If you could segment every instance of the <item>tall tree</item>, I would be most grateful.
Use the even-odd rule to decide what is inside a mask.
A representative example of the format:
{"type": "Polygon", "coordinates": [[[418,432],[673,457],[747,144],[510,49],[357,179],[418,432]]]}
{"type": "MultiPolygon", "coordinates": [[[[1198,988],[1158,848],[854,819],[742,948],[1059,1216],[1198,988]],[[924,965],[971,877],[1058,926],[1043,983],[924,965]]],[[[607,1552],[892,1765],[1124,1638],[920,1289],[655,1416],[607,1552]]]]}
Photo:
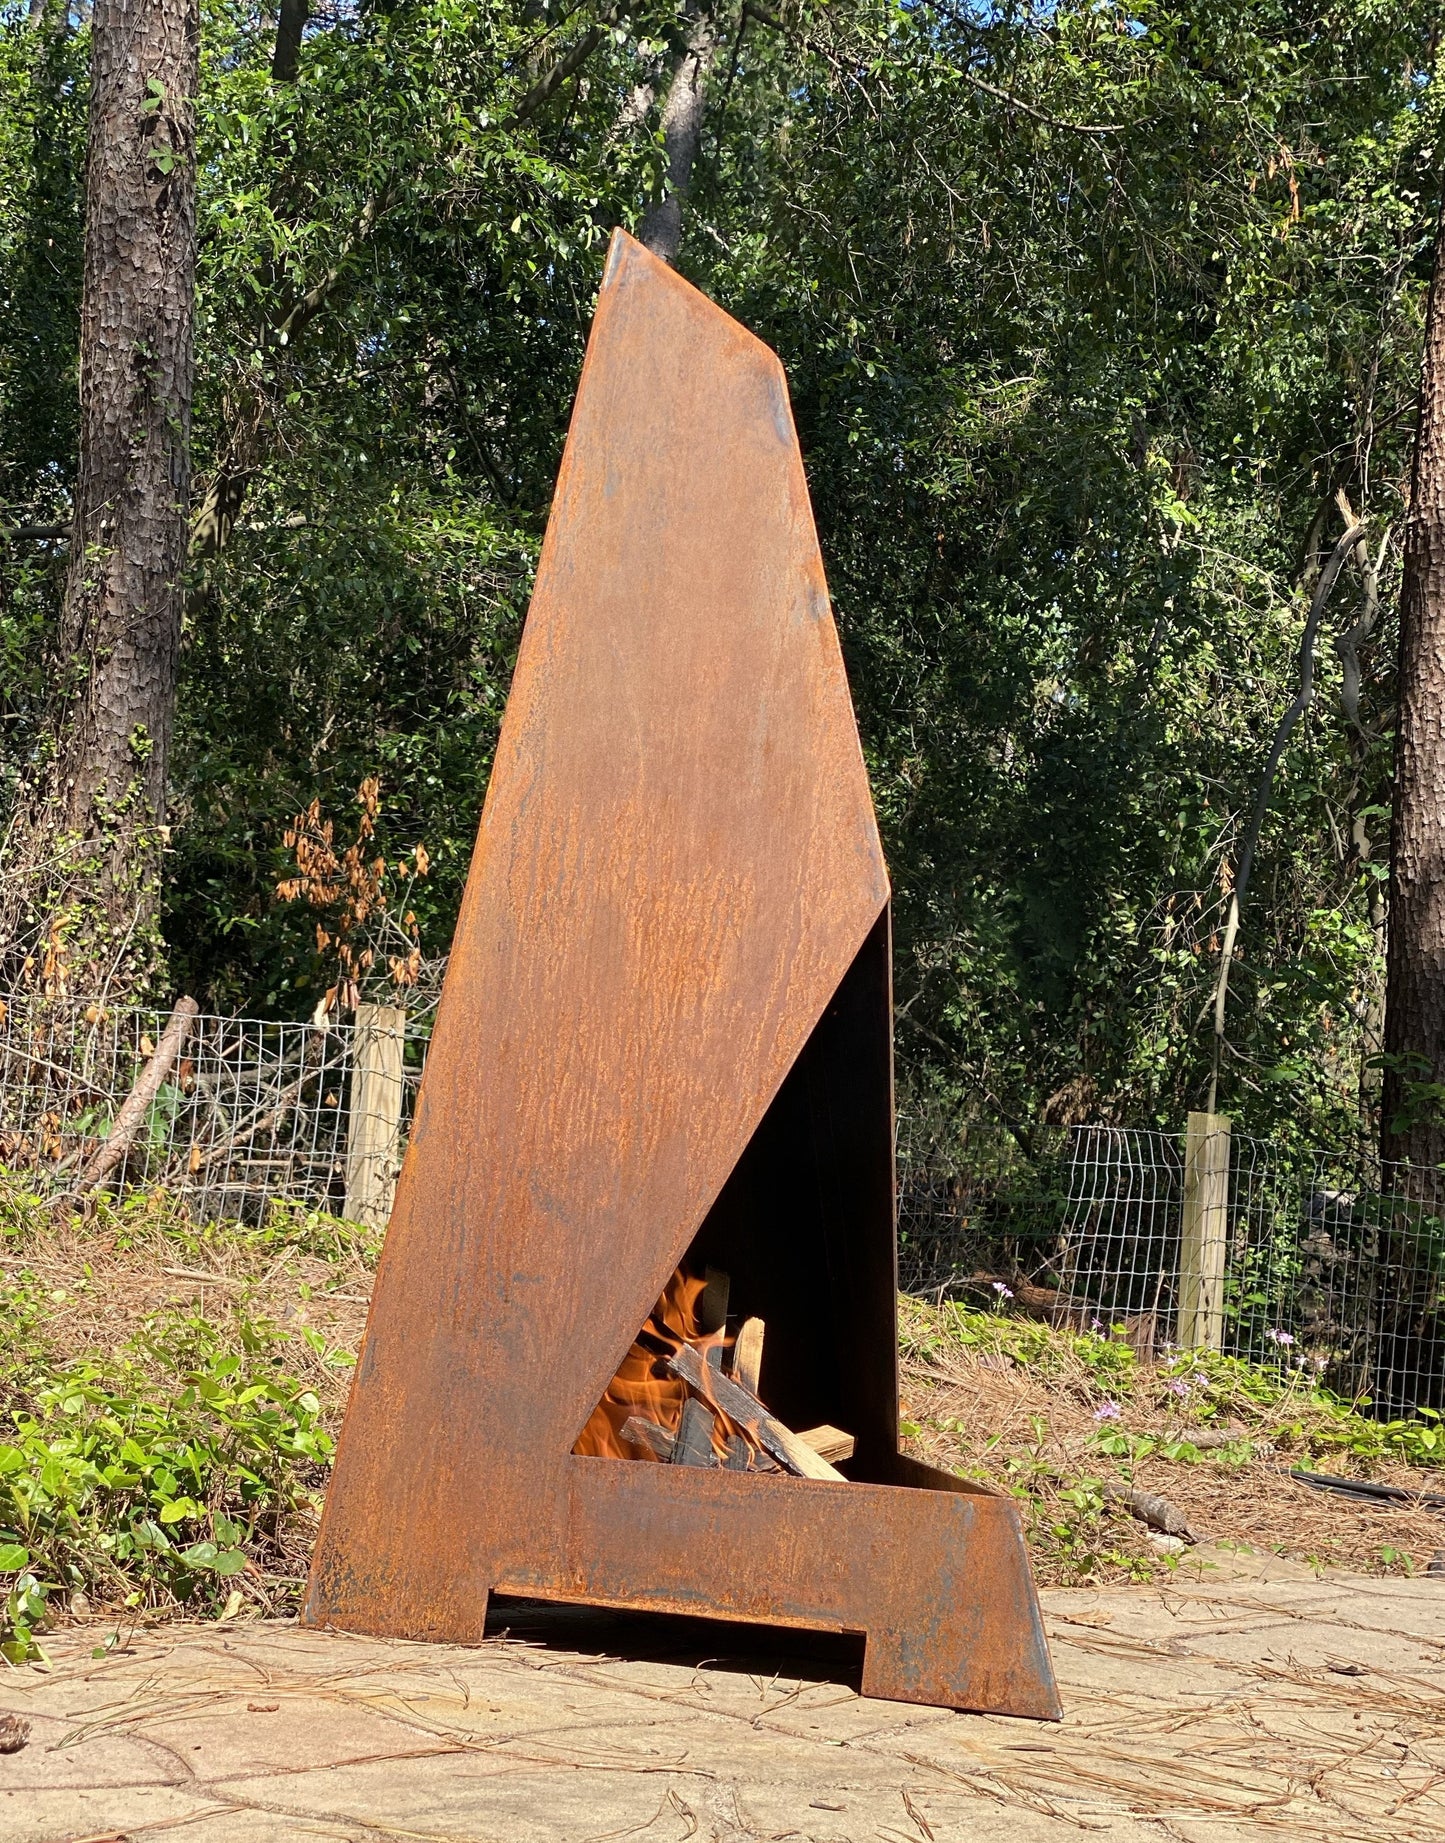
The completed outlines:
{"type": "Polygon", "coordinates": [[[1445,203],[1443,199],[1428,303],[1410,501],[1406,517],[1402,580],[1385,1033],[1386,1076],[1383,1096],[1382,1137],[1385,1155],[1433,1166],[1445,1159],[1445,1109],[1439,1104],[1445,1075],[1445,203]]]}
{"type": "Polygon", "coordinates": [[[143,984],[154,961],[187,543],[196,229],[194,102],[198,77],[199,0],[97,0],[93,9],[80,350],[80,440],[70,559],[57,634],[54,701],[47,749],[16,815],[0,912],[0,955],[22,951],[54,981],[128,992],[143,984]]]}
{"type": "Polygon", "coordinates": [[[656,255],[671,264],[676,262],[682,239],[683,210],[702,138],[706,109],[707,82],[717,50],[718,26],[711,0],[685,0],[683,11],[684,43],[674,62],[662,112],[661,129],[666,165],[664,196],[647,212],[638,229],[639,239],[656,255]]]}
{"type": "Polygon", "coordinates": [[[271,72],[274,82],[294,82],[298,75],[301,45],[305,27],[309,16],[309,0],[281,0],[277,21],[271,72]]]}

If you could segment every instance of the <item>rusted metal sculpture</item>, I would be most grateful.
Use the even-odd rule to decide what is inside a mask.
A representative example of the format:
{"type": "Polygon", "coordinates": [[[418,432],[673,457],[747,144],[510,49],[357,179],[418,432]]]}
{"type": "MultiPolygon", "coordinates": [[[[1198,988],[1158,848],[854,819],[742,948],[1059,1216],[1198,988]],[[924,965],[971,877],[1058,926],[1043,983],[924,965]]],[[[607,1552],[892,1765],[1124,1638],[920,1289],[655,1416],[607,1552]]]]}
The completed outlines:
{"type": "Polygon", "coordinates": [[[771,351],[620,232],[607,269],[310,1582],[308,1623],[434,1640],[479,1641],[491,1592],[864,1633],[867,1694],[1051,1718],[1059,1709],[1015,1505],[898,1453],[888,885],[781,366],[771,351]],[[828,1422],[857,1436],[847,1482],[580,1455],[573,1449],[643,1323],[684,1259],[729,1271],[732,1313],[767,1320],[759,1393],[790,1428],[828,1422]]]}

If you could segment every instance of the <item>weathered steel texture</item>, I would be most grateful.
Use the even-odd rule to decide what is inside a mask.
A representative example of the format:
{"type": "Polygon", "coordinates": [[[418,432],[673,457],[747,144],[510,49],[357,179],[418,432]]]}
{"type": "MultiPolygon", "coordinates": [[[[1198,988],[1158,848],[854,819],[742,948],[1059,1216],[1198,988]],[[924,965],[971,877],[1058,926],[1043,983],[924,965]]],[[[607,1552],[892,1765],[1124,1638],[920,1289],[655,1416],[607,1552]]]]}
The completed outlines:
{"type": "Polygon", "coordinates": [[[434,1639],[480,1639],[490,1590],[867,1632],[865,1687],[878,1694],[1049,1717],[1058,1708],[1015,1507],[897,1455],[887,882],[781,368],[774,354],[620,232],[605,278],[308,1591],[307,1622],[434,1639]],[[771,1409],[793,1427],[833,1422],[858,1436],[849,1485],[574,1455],[573,1442],[688,1248],[732,1274],[731,1313],[768,1319],[761,1387],[771,1409]]]}

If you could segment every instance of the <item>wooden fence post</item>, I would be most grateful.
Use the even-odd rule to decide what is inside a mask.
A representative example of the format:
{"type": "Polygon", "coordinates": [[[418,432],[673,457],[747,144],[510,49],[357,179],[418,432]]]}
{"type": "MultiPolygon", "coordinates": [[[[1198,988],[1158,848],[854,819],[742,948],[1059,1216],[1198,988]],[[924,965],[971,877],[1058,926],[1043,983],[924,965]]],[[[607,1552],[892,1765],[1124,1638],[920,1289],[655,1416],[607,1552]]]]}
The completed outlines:
{"type": "Polygon", "coordinates": [[[402,1108],[405,1011],[398,1007],[362,1004],[355,1011],[346,1175],[345,1217],[372,1227],[385,1227],[390,1214],[398,1172],[402,1108]]]}
{"type": "Polygon", "coordinates": [[[1177,1341],[1182,1348],[1221,1348],[1223,1339],[1224,1290],[1227,1248],[1231,1121],[1227,1116],[1193,1111],[1188,1115],[1185,1152],[1177,1341]]]}

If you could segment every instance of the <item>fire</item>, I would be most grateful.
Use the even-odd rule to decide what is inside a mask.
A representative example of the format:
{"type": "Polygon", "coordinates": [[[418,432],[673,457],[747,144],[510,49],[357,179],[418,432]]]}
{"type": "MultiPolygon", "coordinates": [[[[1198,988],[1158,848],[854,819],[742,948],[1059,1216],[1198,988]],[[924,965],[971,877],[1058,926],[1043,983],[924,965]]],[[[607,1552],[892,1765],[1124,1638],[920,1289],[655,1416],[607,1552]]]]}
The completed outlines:
{"type": "MultiPolygon", "coordinates": [[[[621,1438],[621,1428],[631,1416],[647,1419],[676,1434],[688,1392],[686,1385],[668,1372],[667,1361],[688,1343],[703,1352],[732,1343],[724,1330],[703,1332],[697,1315],[706,1280],[679,1267],[668,1282],[661,1296],[572,1449],[578,1455],[633,1459],[656,1459],[652,1453],[621,1438]]],[[[713,1446],[721,1458],[726,1453],[726,1434],[736,1431],[725,1415],[716,1416],[713,1446]]]]}

